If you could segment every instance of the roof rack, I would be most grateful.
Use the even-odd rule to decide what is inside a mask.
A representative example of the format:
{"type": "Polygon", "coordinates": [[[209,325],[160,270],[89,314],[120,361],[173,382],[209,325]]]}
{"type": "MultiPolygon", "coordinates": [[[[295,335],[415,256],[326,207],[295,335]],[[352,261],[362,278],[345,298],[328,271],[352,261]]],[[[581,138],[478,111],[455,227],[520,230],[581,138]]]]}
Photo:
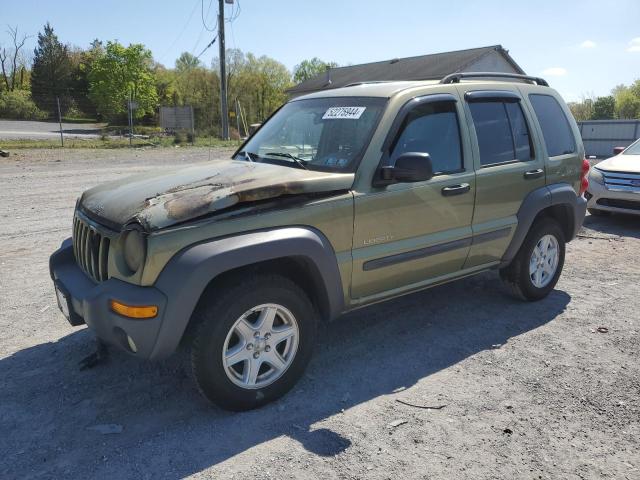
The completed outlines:
{"type": "Polygon", "coordinates": [[[454,73],[446,76],[439,82],[443,84],[460,83],[461,79],[468,78],[507,78],[523,80],[539,85],[548,87],[549,85],[547,81],[539,77],[537,77],[519,74],[502,72],[462,72],[458,73],[454,73]]]}
{"type": "Polygon", "coordinates": [[[372,81],[365,81],[353,82],[343,86],[346,88],[347,87],[357,86],[365,84],[376,84],[393,82],[395,80],[376,80],[372,81]]]}

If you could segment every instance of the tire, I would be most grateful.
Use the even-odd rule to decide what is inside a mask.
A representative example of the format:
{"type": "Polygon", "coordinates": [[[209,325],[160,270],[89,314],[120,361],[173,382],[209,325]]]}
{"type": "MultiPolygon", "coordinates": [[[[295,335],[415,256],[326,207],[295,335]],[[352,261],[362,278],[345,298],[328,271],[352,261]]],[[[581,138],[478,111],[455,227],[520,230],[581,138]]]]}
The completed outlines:
{"type": "Polygon", "coordinates": [[[316,336],[317,312],[306,293],[289,279],[278,275],[256,275],[249,279],[239,279],[231,285],[215,292],[199,303],[192,320],[199,325],[192,344],[191,359],[193,375],[200,392],[211,402],[227,410],[242,411],[257,408],[282,396],[294,386],[302,375],[311,357],[316,336]],[[273,328],[258,325],[264,318],[268,325],[270,317],[273,322],[273,328]]]}
{"type": "Polygon", "coordinates": [[[597,216],[609,216],[611,213],[607,211],[604,211],[592,208],[589,208],[587,209],[590,215],[597,216]]]}
{"type": "Polygon", "coordinates": [[[500,276],[515,297],[528,301],[536,301],[545,298],[554,288],[562,271],[565,255],[565,239],[563,231],[556,221],[544,216],[533,224],[517,254],[510,265],[500,270],[500,276]],[[537,246],[536,258],[543,271],[538,277],[539,268],[532,275],[531,271],[534,253],[537,246]],[[547,238],[549,242],[549,248],[544,258],[538,255],[544,248],[547,238]],[[555,246],[557,263],[552,259],[553,241],[550,237],[556,240],[555,246]],[[554,269],[550,268],[555,265],[554,269]]]}

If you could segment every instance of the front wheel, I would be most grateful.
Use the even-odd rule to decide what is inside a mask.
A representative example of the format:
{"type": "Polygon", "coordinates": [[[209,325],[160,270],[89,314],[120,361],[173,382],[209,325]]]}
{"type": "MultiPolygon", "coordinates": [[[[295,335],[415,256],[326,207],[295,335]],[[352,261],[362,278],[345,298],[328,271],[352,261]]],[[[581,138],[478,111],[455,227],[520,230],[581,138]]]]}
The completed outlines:
{"type": "Polygon", "coordinates": [[[539,300],[547,296],[556,285],[563,267],[565,255],[565,238],[562,230],[556,221],[550,218],[542,218],[535,222],[526,237],[517,255],[509,266],[500,270],[501,277],[514,295],[524,300],[533,301],[539,300]]]}
{"type": "Polygon", "coordinates": [[[213,293],[214,297],[203,301],[195,313],[200,326],[192,347],[192,367],[197,384],[202,394],[209,400],[225,409],[239,411],[255,408],[277,399],[291,389],[300,378],[310,358],[315,340],[316,311],[305,292],[287,278],[271,275],[260,275],[240,284],[213,293]]]}

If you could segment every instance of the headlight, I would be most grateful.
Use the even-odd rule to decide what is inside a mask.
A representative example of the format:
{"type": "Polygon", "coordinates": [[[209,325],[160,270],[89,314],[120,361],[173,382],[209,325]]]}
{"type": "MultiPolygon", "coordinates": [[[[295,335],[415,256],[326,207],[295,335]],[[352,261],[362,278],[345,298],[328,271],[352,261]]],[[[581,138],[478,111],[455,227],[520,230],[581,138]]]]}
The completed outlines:
{"type": "Polygon", "coordinates": [[[591,169],[589,177],[589,180],[596,183],[603,185],[604,183],[604,179],[603,175],[601,171],[594,167],[594,168],[591,169]]]}
{"type": "Polygon", "coordinates": [[[142,233],[137,230],[130,230],[125,233],[124,244],[124,257],[127,267],[134,273],[140,269],[144,262],[146,254],[146,241],[142,233]]]}

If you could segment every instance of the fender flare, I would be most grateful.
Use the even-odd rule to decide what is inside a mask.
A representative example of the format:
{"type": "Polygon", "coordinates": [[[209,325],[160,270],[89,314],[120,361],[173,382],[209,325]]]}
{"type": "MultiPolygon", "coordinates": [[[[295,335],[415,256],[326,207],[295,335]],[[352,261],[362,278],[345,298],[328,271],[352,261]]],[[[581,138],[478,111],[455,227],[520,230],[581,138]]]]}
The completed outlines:
{"type": "Polygon", "coordinates": [[[559,205],[566,206],[570,222],[569,230],[571,234],[566,238],[567,243],[573,239],[582,225],[586,212],[586,201],[582,196],[578,196],[572,186],[566,183],[560,183],[544,186],[532,191],[526,196],[516,215],[518,222],[510,244],[501,260],[500,267],[508,265],[516,255],[538,214],[543,210],[549,207],[559,205]]]}
{"type": "Polygon", "coordinates": [[[160,274],[154,286],[165,294],[169,300],[151,358],[165,358],[176,349],[188,324],[192,314],[202,294],[209,283],[217,276],[233,269],[265,261],[288,257],[303,257],[309,265],[315,284],[323,286],[325,291],[320,293],[328,305],[329,318],[335,318],[343,311],[344,299],[340,274],[334,249],[326,237],[319,231],[306,227],[288,227],[277,229],[247,233],[209,241],[188,247],[176,254],[167,264],[160,274]]]}

